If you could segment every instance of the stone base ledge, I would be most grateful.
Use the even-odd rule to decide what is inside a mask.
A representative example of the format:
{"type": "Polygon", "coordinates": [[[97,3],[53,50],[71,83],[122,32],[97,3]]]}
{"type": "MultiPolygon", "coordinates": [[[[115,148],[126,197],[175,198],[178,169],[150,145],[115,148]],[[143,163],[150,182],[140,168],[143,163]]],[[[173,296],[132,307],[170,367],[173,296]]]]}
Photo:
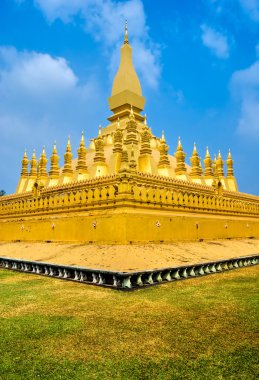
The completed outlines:
{"type": "Polygon", "coordinates": [[[16,259],[14,258],[0,257],[0,268],[33,274],[73,281],[86,284],[111,288],[125,291],[130,290],[134,290],[164,283],[180,280],[198,277],[206,275],[220,273],[239,268],[256,265],[259,263],[259,254],[252,255],[208,262],[164,268],[154,270],[127,272],[108,271],[75,266],[71,266],[35,261],[16,259]]]}

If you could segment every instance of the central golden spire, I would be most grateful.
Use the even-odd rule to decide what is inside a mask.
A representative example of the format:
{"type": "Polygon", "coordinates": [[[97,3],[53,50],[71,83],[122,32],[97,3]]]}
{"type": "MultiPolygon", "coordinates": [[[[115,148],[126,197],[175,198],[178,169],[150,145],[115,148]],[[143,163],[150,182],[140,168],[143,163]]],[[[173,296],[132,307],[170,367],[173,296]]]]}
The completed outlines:
{"type": "Polygon", "coordinates": [[[138,113],[144,109],[145,99],[142,95],[142,91],[139,79],[134,67],[132,59],[132,49],[129,43],[128,36],[128,26],[126,20],[125,27],[124,38],[124,42],[121,48],[121,52],[120,65],[114,80],[112,90],[111,97],[108,99],[110,108],[115,114],[108,120],[117,120],[118,117],[128,116],[131,105],[134,110],[134,112],[138,113]]]}
{"type": "Polygon", "coordinates": [[[127,19],[125,23],[124,39],[124,44],[128,44],[129,43],[128,38],[128,28],[127,19]]]}

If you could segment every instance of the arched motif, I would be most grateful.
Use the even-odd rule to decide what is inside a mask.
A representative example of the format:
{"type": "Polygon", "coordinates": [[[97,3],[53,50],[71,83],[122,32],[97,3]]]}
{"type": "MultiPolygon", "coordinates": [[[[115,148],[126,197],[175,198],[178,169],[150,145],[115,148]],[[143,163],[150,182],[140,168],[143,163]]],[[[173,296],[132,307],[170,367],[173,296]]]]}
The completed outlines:
{"type": "Polygon", "coordinates": [[[191,194],[193,193],[189,194],[189,198],[188,203],[190,207],[193,207],[193,194],[191,194]]]}
{"type": "Polygon", "coordinates": [[[146,202],[147,200],[147,188],[144,186],[142,186],[140,192],[140,199],[142,202],[146,202]]]}
{"type": "Polygon", "coordinates": [[[183,206],[184,202],[184,198],[182,192],[179,192],[178,195],[178,201],[180,206],[183,206]]]}
{"type": "Polygon", "coordinates": [[[165,205],[167,202],[167,193],[165,188],[161,188],[163,189],[160,189],[160,202],[165,205]]]}
{"type": "Polygon", "coordinates": [[[133,184],[133,189],[134,199],[138,201],[142,200],[141,199],[141,192],[139,186],[135,184],[134,186],[133,184]]]}
{"type": "Polygon", "coordinates": [[[185,192],[183,196],[183,203],[187,208],[189,205],[189,197],[187,192],[185,192]]]}
{"type": "Polygon", "coordinates": [[[199,198],[197,194],[195,194],[193,198],[193,201],[194,207],[198,207],[199,205],[199,198]]]}
{"type": "Polygon", "coordinates": [[[172,196],[173,204],[177,206],[178,206],[179,202],[178,201],[178,195],[177,191],[173,191],[173,198],[172,196]]]}
{"type": "Polygon", "coordinates": [[[74,199],[76,204],[80,204],[81,202],[81,192],[82,191],[78,190],[75,195],[74,199]]]}

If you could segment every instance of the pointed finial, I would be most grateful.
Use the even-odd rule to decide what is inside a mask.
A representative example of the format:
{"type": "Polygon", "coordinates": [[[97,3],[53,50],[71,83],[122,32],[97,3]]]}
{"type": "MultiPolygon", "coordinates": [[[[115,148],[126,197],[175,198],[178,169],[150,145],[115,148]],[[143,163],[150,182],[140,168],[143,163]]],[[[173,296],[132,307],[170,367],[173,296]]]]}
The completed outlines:
{"type": "Polygon", "coordinates": [[[234,177],[233,162],[234,164],[232,157],[230,149],[229,148],[228,154],[227,161],[226,159],[227,169],[227,177],[231,178],[234,177]]]}
{"type": "Polygon", "coordinates": [[[125,24],[124,39],[124,44],[128,44],[129,43],[128,38],[128,26],[127,19],[125,20],[125,24]]]}
{"type": "Polygon", "coordinates": [[[161,141],[165,141],[164,129],[163,131],[162,129],[162,132],[161,141]]]}
{"type": "Polygon", "coordinates": [[[84,143],[84,132],[82,130],[81,137],[81,143],[84,143]]]}
{"type": "Polygon", "coordinates": [[[56,141],[55,139],[53,146],[53,152],[55,152],[56,154],[57,149],[56,145],[56,141]]]}
{"type": "Polygon", "coordinates": [[[210,178],[210,180],[213,176],[213,171],[214,165],[211,158],[209,151],[208,146],[206,148],[206,152],[204,160],[203,159],[205,169],[204,172],[205,179],[206,178],[210,178]]]}
{"type": "Polygon", "coordinates": [[[118,116],[117,123],[117,127],[119,130],[120,126],[120,118],[118,116]]]}
{"type": "Polygon", "coordinates": [[[30,163],[30,176],[35,178],[37,174],[37,166],[36,151],[34,148],[33,151],[32,157],[30,163]]]}
{"type": "Polygon", "coordinates": [[[220,149],[218,153],[218,158],[221,158],[221,154],[220,149]]]}
{"type": "Polygon", "coordinates": [[[194,146],[193,153],[197,153],[197,149],[196,144],[194,141],[194,146]]]}
{"type": "Polygon", "coordinates": [[[68,136],[67,147],[66,148],[66,152],[71,152],[71,145],[70,136],[68,136]]]}
{"type": "Polygon", "coordinates": [[[24,178],[28,176],[28,165],[29,161],[27,157],[27,153],[26,149],[25,149],[22,161],[22,166],[21,177],[24,178]]]}
{"type": "Polygon", "coordinates": [[[147,115],[145,113],[144,118],[144,125],[147,125],[147,115]]]}
{"type": "Polygon", "coordinates": [[[180,135],[178,138],[178,148],[181,148],[182,147],[180,135]]]}
{"type": "Polygon", "coordinates": [[[42,150],[42,154],[46,154],[45,147],[45,145],[44,145],[42,150]]]}
{"type": "Polygon", "coordinates": [[[98,136],[101,136],[102,132],[102,127],[103,126],[99,125],[98,130],[98,136]]]}

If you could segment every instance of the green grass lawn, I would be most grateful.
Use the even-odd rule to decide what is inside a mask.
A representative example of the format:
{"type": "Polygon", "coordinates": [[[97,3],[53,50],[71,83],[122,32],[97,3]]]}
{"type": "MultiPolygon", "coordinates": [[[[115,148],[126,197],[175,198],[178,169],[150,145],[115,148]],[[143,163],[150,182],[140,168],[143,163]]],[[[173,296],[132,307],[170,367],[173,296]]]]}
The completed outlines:
{"type": "Polygon", "coordinates": [[[257,364],[258,352],[258,339],[256,333],[258,329],[258,299],[257,292],[259,267],[249,267],[225,273],[184,281],[176,282],[133,292],[122,292],[22,273],[0,270],[0,380],[55,379],[199,379],[255,379],[259,376],[257,364]]]}

